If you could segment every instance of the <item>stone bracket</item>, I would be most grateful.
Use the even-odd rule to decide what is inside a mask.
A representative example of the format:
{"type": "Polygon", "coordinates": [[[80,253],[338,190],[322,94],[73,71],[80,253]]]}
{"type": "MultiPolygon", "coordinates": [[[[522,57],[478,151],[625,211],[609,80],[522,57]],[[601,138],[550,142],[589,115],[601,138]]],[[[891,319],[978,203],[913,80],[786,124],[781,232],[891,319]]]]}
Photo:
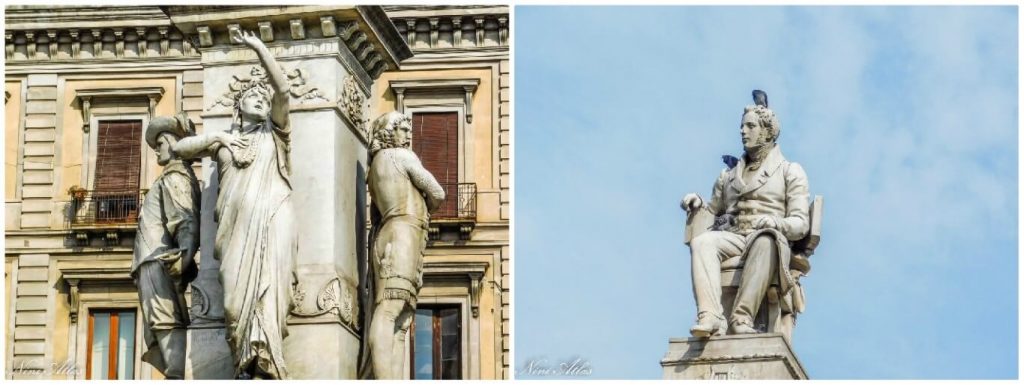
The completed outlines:
{"type": "Polygon", "coordinates": [[[426,280],[427,277],[433,278],[452,277],[460,278],[468,280],[469,284],[471,312],[474,318],[479,317],[479,308],[480,298],[483,286],[483,281],[484,275],[489,265],[487,262],[433,262],[425,261],[423,273],[426,280]]]}
{"type": "Polygon", "coordinates": [[[72,324],[78,321],[78,313],[80,301],[80,285],[85,282],[91,281],[95,282],[106,281],[132,281],[130,274],[130,266],[123,268],[101,268],[79,267],[68,267],[60,268],[62,280],[69,286],[69,293],[70,317],[72,324]]]}

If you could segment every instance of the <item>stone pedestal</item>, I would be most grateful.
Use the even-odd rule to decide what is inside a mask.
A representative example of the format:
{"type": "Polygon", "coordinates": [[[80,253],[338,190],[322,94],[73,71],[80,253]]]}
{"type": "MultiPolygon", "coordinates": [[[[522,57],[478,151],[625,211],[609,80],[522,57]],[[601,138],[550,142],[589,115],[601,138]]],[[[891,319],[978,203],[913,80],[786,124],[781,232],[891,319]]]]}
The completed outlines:
{"type": "MultiPolygon", "coordinates": [[[[175,26],[191,37],[200,53],[203,70],[203,132],[229,130],[233,119],[232,92],[237,91],[236,84],[260,76],[258,57],[254,51],[229,39],[230,29],[253,30],[276,58],[291,82],[291,185],[299,243],[293,292],[294,306],[288,321],[288,335],[284,341],[284,362],[292,379],[356,379],[362,338],[361,281],[366,269],[366,176],[368,136],[366,120],[367,100],[372,82],[385,70],[398,68],[398,63],[412,54],[380,6],[256,6],[252,7],[166,6],[175,26]]],[[[209,215],[216,203],[207,203],[206,196],[215,194],[216,172],[208,160],[203,169],[212,185],[204,193],[203,236],[215,233],[217,225],[209,215]]],[[[216,357],[202,357],[216,363],[223,355],[214,334],[196,330],[193,352],[212,348],[216,357]]],[[[200,373],[219,373],[219,369],[205,372],[194,361],[191,378],[210,378],[200,373]]],[[[201,288],[205,294],[219,293],[232,288],[201,288]]],[[[213,237],[203,239],[204,252],[212,249],[213,237]]],[[[202,285],[215,284],[207,279],[202,285]]]]}
{"type": "Polygon", "coordinates": [[[807,375],[788,342],[782,334],[776,333],[767,334],[731,335],[704,339],[696,338],[686,338],[670,339],[668,351],[661,362],[664,379],[683,380],[753,379],[778,380],[808,379],[807,375]]]}
{"type": "Polygon", "coordinates": [[[190,307],[189,312],[191,321],[187,334],[185,379],[234,379],[234,366],[224,327],[223,289],[220,283],[219,274],[220,262],[213,257],[216,226],[214,210],[205,209],[216,207],[217,180],[212,177],[216,166],[208,159],[203,159],[202,175],[203,185],[200,218],[200,251],[196,258],[200,268],[196,278],[191,284],[190,307]]]}

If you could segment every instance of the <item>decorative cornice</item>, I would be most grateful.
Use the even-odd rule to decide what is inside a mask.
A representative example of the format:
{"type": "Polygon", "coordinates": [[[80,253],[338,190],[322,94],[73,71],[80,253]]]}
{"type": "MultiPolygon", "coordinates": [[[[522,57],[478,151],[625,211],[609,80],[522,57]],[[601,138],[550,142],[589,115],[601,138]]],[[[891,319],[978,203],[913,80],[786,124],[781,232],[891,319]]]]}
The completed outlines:
{"type": "Polygon", "coordinates": [[[444,52],[450,50],[476,50],[501,47],[507,52],[509,44],[509,22],[508,7],[501,6],[386,6],[385,10],[406,42],[417,55],[429,52],[444,52]]]}
{"type": "Polygon", "coordinates": [[[108,88],[86,89],[76,90],[75,98],[81,106],[83,125],[83,131],[87,133],[90,131],[90,127],[91,105],[93,100],[102,98],[109,99],[145,99],[148,103],[148,110],[150,118],[154,117],[156,104],[162,97],[165,90],[161,87],[140,87],[136,88],[108,88]]]}
{"type": "Polygon", "coordinates": [[[5,30],[30,30],[84,28],[89,29],[95,28],[126,27],[146,27],[169,26],[170,21],[158,6],[104,6],[84,7],[80,6],[30,5],[14,5],[5,7],[5,30]]]}
{"type": "MultiPolygon", "coordinates": [[[[198,57],[198,52],[194,50],[191,43],[173,26],[153,24],[167,24],[165,19],[165,23],[152,23],[148,26],[138,26],[127,23],[110,25],[101,27],[83,27],[91,24],[86,22],[66,28],[28,29],[17,29],[9,27],[5,32],[5,55],[8,65],[26,62],[74,61],[79,62],[119,60],[142,61],[169,58],[198,57]]],[[[70,25],[69,21],[60,25],[70,25]]]]}
{"type": "MultiPolygon", "coordinates": [[[[300,41],[327,42],[340,40],[345,47],[338,45],[333,53],[342,55],[342,60],[349,59],[359,68],[358,74],[367,77],[360,82],[368,85],[384,71],[398,68],[400,61],[413,56],[381,9],[375,6],[264,6],[242,7],[204,6],[170,6],[162,8],[170,17],[175,26],[188,35],[197,35],[197,42],[206,62],[205,52],[218,53],[222,56],[233,54],[224,52],[224,48],[242,47],[229,38],[229,30],[240,29],[256,31],[263,42],[300,41]]],[[[211,60],[222,60],[215,58],[211,56],[211,60]]]]}
{"type": "Polygon", "coordinates": [[[64,266],[57,264],[61,274],[61,279],[68,285],[70,318],[72,323],[77,323],[78,319],[78,310],[80,302],[80,285],[85,282],[97,283],[124,282],[132,282],[130,266],[102,267],[86,267],[64,266]]]}
{"type": "Polygon", "coordinates": [[[448,90],[462,93],[464,97],[465,113],[467,123],[472,123],[473,116],[472,107],[472,101],[473,95],[480,83],[480,79],[470,78],[468,79],[423,79],[401,80],[390,80],[389,85],[395,95],[395,109],[400,112],[404,113],[405,108],[404,101],[406,92],[414,90],[448,90]]]}
{"type": "Polygon", "coordinates": [[[381,7],[391,19],[400,18],[417,18],[455,16],[499,15],[503,15],[507,16],[509,13],[509,7],[504,5],[440,5],[436,6],[432,5],[385,5],[381,7]]]}

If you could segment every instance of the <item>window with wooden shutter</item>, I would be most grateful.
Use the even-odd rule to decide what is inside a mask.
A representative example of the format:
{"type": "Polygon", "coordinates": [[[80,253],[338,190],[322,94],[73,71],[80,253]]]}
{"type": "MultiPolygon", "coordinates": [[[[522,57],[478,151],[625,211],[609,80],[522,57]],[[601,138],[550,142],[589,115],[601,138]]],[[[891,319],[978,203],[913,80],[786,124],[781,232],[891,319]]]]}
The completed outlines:
{"type": "Polygon", "coordinates": [[[141,164],[141,148],[142,122],[138,120],[119,120],[117,121],[101,121],[98,126],[96,167],[93,190],[96,203],[96,222],[119,222],[130,221],[137,217],[141,164]]]}
{"type": "Polygon", "coordinates": [[[411,338],[410,364],[410,378],[415,379],[462,379],[462,338],[461,311],[458,306],[436,306],[421,306],[416,309],[414,321],[411,326],[410,334],[411,338]]]}
{"type": "Polygon", "coordinates": [[[449,197],[431,217],[438,218],[458,217],[457,197],[458,183],[458,133],[459,117],[457,112],[431,112],[427,113],[414,113],[412,117],[413,123],[412,149],[419,157],[424,166],[437,180],[444,188],[449,197]]]}

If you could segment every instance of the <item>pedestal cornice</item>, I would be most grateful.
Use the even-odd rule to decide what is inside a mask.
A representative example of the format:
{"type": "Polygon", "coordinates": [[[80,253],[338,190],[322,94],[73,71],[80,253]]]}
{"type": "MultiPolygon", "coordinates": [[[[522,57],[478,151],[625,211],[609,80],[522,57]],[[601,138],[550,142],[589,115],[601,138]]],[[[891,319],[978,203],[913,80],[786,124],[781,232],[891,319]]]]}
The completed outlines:
{"type": "Polygon", "coordinates": [[[398,69],[401,61],[412,56],[412,52],[382,9],[377,6],[264,6],[250,7],[228,6],[168,6],[162,7],[176,27],[191,38],[206,59],[206,52],[215,52],[242,46],[229,40],[229,30],[237,28],[254,31],[270,46],[275,42],[317,40],[339,38],[355,58],[367,78],[362,81],[369,84],[384,71],[398,69]]]}

